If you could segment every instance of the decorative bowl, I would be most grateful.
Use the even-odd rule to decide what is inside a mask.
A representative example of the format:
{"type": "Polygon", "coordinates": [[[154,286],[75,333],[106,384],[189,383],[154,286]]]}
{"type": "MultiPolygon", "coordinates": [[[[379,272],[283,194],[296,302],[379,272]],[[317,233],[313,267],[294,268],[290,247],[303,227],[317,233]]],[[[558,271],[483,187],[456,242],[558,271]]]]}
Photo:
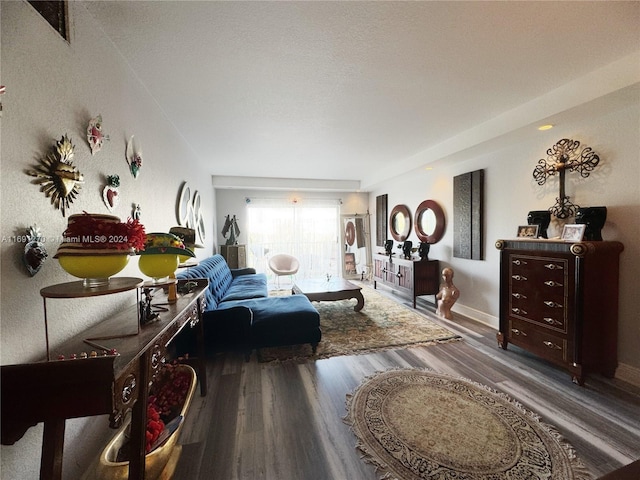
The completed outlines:
{"type": "MultiPolygon", "coordinates": [[[[191,376],[191,383],[184,403],[179,414],[184,417],[178,427],[164,443],[145,456],[145,477],[149,479],[170,478],[172,477],[159,476],[166,473],[165,468],[169,469],[171,465],[167,465],[175,451],[181,447],[176,445],[181,430],[197,384],[195,371],[189,365],[181,365],[177,368],[188,370],[191,376]]],[[[96,479],[103,480],[123,480],[128,479],[129,461],[120,462],[116,461],[118,452],[125,441],[128,424],[124,424],[102,452],[97,469],[96,479]]]]}
{"type": "Polygon", "coordinates": [[[130,255],[126,252],[114,250],[108,250],[103,254],[75,254],[71,255],[59,254],[57,258],[62,268],[71,275],[83,279],[84,287],[96,287],[108,284],[109,278],[123,270],[128,263],[130,255]]]}
{"type": "Polygon", "coordinates": [[[140,255],[139,260],[139,269],[145,275],[154,279],[154,281],[159,282],[166,278],[177,270],[179,263],[178,254],[168,253],[163,254],[152,254],[140,255]]]}

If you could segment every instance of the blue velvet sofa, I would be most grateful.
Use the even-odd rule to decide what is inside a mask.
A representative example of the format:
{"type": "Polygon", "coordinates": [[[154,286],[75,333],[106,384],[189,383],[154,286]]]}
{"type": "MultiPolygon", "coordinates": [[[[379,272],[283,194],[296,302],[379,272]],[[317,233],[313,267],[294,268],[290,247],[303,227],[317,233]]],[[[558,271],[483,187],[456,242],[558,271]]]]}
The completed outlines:
{"type": "Polygon", "coordinates": [[[304,295],[294,295],[278,297],[268,297],[267,278],[264,273],[256,273],[253,268],[230,269],[222,256],[217,254],[200,261],[197,266],[181,270],[176,276],[182,280],[205,278],[209,283],[205,296],[206,300],[206,307],[203,317],[204,321],[205,343],[208,351],[236,349],[243,350],[248,358],[253,349],[265,347],[311,343],[314,353],[321,338],[320,322],[318,312],[304,295]]]}

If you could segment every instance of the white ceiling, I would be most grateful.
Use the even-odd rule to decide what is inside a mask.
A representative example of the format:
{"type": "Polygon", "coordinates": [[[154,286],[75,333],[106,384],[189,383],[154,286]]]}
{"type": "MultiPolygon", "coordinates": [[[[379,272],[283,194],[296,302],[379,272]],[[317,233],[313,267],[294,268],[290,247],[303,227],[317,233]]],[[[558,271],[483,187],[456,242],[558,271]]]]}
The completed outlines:
{"type": "Polygon", "coordinates": [[[84,3],[200,160],[214,176],[240,176],[359,181],[364,189],[384,177],[419,166],[420,153],[435,148],[462,134],[512,112],[577,79],[640,51],[640,2],[521,2],[517,1],[495,2],[343,2],[94,1],[84,3]]]}

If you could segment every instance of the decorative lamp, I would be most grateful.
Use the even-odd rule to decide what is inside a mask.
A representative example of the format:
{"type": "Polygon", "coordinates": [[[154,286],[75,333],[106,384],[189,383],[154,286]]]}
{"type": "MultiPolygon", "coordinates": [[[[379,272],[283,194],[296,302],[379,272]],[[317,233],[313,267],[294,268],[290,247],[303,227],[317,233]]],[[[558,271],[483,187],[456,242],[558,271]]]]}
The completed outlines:
{"type": "Polygon", "coordinates": [[[117,216],[98,214],[83,213],[69,216],[67,228],[63,234],[63,240],[54,256],[66,272],[76,277],[83,279],[84,288],[92,288],[107,285],[110,277],[120,272],[127,264],[130,256],[135,254],[137,250],[144,248],[145,233],[143,225],[137,220],[130,219],[126,222],[121,222],[117,216]]]}
{"type": "Polygon", "coordinates": [[[177,236],[170,233],[150,233],[146,235],[145,247],[143,251],[138,252],[140,256],[139,263],[139,268],[142,273],[149,277],[153,278],[154,283],[161,283],[167,280],[170,275],[174,274],[179,264],[179,255],[187,257],[195,257],[194,253],[190,250],[186,248],[182,240],[177,236]]]}

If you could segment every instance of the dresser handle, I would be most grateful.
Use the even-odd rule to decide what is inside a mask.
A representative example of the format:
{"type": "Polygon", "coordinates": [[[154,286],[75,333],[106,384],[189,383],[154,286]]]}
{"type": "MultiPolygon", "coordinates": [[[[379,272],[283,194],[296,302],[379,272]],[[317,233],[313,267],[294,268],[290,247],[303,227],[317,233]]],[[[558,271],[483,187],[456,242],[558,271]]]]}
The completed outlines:
{"type": "Polygon", "coordinates": [[[527,265],[527,262],[522,260],[514,260],[512,263],[515,265],[519,266],[522,265],[527,265]]]}
{"type": "Polygon", "coordinates": [[[512,296],[517,299],[525,299],[527,298],[524,294],[516,293],[512,293],[512,296]]]}
{"type": "Polygon", "coordinates": [[[560,265],[552,263],[549,264],[546,264],[545,266],[547,269],[554,270],[558,269],[561,270],[564,268],[560,265]]]}
{"type": "Polygon", "coordinates": [[[560,283],[550,280],[549,281],[545,281],[544,284],[551,287],[561,287],[564,285],[560,283]]]}
{"type": "Polygon", "coordinates": [[[563,306],[564,305],[551,301],[544,301],[544,304],[549,307],[556,308],[562,308],[563,306]]]}
{"type": "Polygon", "coordinates": [[[561,322],[549,317],[544,317],[543,320],[547,323],[551,325],[562,325],[562,322],[561,322]]]}
{"type": "Polygon", "coordinates": [[[517,329],[513,329],[511,330],[514,335],[521,335],[526,337],[527,335],[526,333],[517,329]]]}
{"type": "Polygon", "coordinates": [[[526,277],[519,275],[513,275],[512,278],[517,281],[527,281],[527,277],[526,277]]]}
{"type": "Polygon", "coordinates": [[[554,349],[562,350],[562,347],[549,341],[544,341],[543,344],[548,347],[554,349]]]}
{"type": "Polygon", "coordinates": [[[526,315],[527,315],[527,312],[525,310],[518,308],[512,308],[512,311],[517,314],[526,315]]]}
{"type": "Polygon", "coordinates": [[[403,277],[403,273],[402,275],[399,271],[397,274],[396,272],[396,276],[397,278],[401,278],[403,277]]]}

